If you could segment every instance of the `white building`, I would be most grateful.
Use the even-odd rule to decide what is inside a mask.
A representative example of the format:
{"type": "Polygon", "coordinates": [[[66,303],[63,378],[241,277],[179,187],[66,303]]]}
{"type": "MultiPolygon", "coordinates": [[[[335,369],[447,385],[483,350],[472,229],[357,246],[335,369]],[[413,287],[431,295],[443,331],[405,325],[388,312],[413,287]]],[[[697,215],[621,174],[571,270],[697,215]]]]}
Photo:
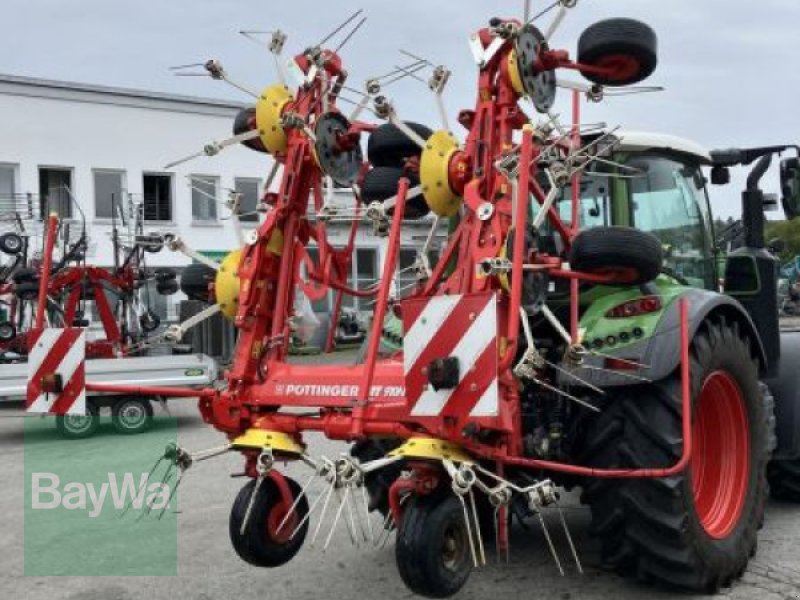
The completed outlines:
{"type": "MultiPolygon", "coordinates": [[[[0,75],[0,210],[8,213],[15,205],[55,211],[79,224],[81,211],[85,216],[90,240],[88,263],[103,266],[112,265],[111,225],[112,198],[130,198],[144,203],[145,231],[173,231],[193,248],[218,257],[237,245],[233,229],[224,221],[226,210],[222,205],[230,189],[243,193],[243,220],[258,221],[255,211],[272,161],[269,157],[240,146],[229,148],[214,157],[201,157],[168,170],[165,165],[201,150],[206,143],[230,137],[234,117],[243,106],[227,101],[14,76],[0,75]],[[71,190],[79,211],[64,190],[71,190]]],[[[360,227],[351,283],[361,287],[377,280],[385,239],[374,236],[368,226],[360,227]]],[[[405,227],[403,237],[402,267],[414,261],[414,248],[420,247],[429,223],[405,227]]],[[[151,266],[184,266],[189,260],[166,250],[147,258],[151,266]]],[[[345,226],[331,227],[335,246],[346,241],[345,226]]],[[[174,305],[181,297],[174,296],[167,316],[175,318],[174,305]]],[[[322,301],[314,307],[325,313],[329,303],[322,301]]],[[[363,300],[358,309],[369,308],[363,300]]]]}

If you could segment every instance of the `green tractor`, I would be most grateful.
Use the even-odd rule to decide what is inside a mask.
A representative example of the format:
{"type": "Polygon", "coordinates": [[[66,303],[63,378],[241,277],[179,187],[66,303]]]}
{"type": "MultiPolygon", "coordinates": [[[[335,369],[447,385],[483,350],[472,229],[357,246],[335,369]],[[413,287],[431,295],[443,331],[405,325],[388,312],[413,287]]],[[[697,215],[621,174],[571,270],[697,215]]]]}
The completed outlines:
{"type": "MultiPolygon", "coordinates": [[[[604,564],[619,573],[691,591],[713,592],[740,576],[754,552],[768,494],[800,502],[800,384],[800,333],[779,331],[777,285],[780,263],[764,242],[764,210],[767,199],[759,184],[775,156],[796,146],[782,146],[709,152],[695,143],[672,136],[622,132],[606,166],[580,178],[580,232],[569,251],[560,247],[558,234],[545,228],[532,234],[539,251],[568,256],[571,268],[584,272],[631,271],[637,281],[625,286],[580,284],[579,330],[585,352],[573,371],[561,368],[551,385],[572,396],[585,398],[602,408],[600,414],[587,414],[555,393],[548,400],[540,388],[526,387],[521,391],[526,454],[532,457],[565,461],[605,469],[668,467],[679,461],[682,447],[679,298],[688,298],[693,449],[690,466],[680,475],[664,478],[630,479],[563,477],[558,483],[579,488],[592,513],[591,532],[600,539],[604,564]],[[729,184],[731,167],[753,165],[742,198],[743,246],[725,255],[717,244],[707,188],[707,174],[715,185],[729,184]],[[603,390],[602,399],[591,391],[603,390]]],[[[782,203],[789,219],[800,213],[800,164],[795,157],[781,160],[782,203]]],[[[569,320],[569,286],[547,282],[547,302],[566,329],[569,320]]],[[[385,509],[386,491],[396,475],[384,473],[368,482],[373,507],[385,509]]],[[[362,460],[382,456],[392,443],[367,442],[353,448],[362,460]]],[[[541,315],[529,318],[535,340],[552,338],[551,326],[541,315]]],[[[567,222],[572,214],[572,193],[568,187],[555,207],[567,222]]],[[[396,348],[400,333],[393,330],[388,345],[396,348]]],[[[524,519],[525,506],[511,512],[524,519]]]]}

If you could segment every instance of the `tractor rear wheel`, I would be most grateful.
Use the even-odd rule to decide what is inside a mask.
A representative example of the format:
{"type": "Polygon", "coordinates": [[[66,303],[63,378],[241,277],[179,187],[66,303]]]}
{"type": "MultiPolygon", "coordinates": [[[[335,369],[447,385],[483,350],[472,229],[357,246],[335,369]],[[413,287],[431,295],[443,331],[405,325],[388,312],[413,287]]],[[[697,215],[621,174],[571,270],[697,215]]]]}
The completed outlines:
{"type": "MultiPolygon", "coordinates": [[[[251,497],[255,489],[256,481],[252,480],[241,489],[235,500],[230,514],[229,525],[230,539],[235,550],[242,559],[252,565],[260,567],[277,567],[289,562],[297,553],[304,543],[308,528],[307,514],[309,509],[306,496],[302,497],[287,519],[287,513],[291,506],[287,506],[276,483],[271,477],[267,476],[260,486],[243,533],[242,527],[251,497]],[[302,526],[293,534],[302,521],[302,526]]],[[[289,477],[285,477],[294,503],[301,492],[299,484],[289,477]]]]}
{"type": "MultiPolygon", "coordinates": [[[[770,422],[758,378],[758,369],[747,338],[741,335],[737,324],[721,321],[705,324],[694,338],[691,350],[691,390],[693,401],[693,461],[683,474],[667,478],[622,480],[590,479],[584,483],[584,500],[591,505],[593,533],[601,539],[605,565],[623,574],[689,591],[714,592],[741,575],[756,549],[756,536],[763,519],[766,496],[766,466],[770,451],[770,422]]],[[[599,468],[671,467],[682,453],[680,376],[676,374],[665,380],[622,392],[588,430],[584,460],[599,468]]]]}
{"type": "Polygon", "coordinates": [[[424,496],[414,495],[405,509],[397,535],[396,548],[396,560],[401,578],[411,591],[420,595],[433,598],[448,597],[458,592],[467,581],[473,567],[469,535],[460,501],[451,493],[435,493],[424,496]]]}

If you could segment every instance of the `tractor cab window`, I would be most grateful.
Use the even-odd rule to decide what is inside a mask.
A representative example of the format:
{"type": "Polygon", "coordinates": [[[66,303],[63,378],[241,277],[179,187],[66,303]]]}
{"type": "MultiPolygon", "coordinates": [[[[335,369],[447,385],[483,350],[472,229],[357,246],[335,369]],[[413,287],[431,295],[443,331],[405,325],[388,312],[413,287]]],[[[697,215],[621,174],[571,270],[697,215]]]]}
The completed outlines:
{"type": "Polygon", "coordinates": [[[627,161],[627,165],[640,171],[628,180],[631,225],[638,229],[651,232],[660,239],[664,250],[664,264],[667,269],[697,287],[712,287],[714,279],[713,256],[710,243],[709,222],[703,179],[699,167],[658,156],[636,156],[627,161]]]}
{"type": "MultiPolygon", "coordinates": [[[[581,178],[580,185],[579,221],[582,228],[588,228],[611,225],[610,192],[609,186],[611,182],[608,177],[592,175],[581,178]]],[[[563,190],[557,202],[559,215],[564,223],[571,224],[572,212],[572,186],[568,185],[563,190]]]]}

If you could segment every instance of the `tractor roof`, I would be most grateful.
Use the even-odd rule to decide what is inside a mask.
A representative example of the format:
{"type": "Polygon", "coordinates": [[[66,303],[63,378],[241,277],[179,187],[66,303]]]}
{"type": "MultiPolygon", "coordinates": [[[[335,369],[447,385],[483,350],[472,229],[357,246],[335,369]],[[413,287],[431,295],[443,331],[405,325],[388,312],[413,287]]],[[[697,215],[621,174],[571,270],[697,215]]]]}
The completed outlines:
{"type": "Polygon", "coordinates": [[[613,134],[621,139],[619,150],[634,150],[638,151],[649,150],[667,150],[696,158],[701,164],[708,165],[712,164],[711,156],[706,148],[696,142],[683,138],[667,134],[621,130],[613,134]]]}

